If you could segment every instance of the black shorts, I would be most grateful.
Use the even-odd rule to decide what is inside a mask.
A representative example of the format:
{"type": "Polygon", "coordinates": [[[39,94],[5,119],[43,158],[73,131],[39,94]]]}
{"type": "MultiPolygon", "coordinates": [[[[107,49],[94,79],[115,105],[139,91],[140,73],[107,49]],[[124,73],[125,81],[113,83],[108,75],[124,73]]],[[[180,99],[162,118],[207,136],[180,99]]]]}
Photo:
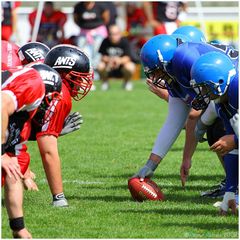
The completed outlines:
{"type": "Polygon", "coordinates": [[[123,68],[121,65],[119,68],[109,71],[108,76],[109,77],[118,78],[122,78],[123,76],[123,68]]]}
{"type": "Polygon", "coordinates": [[[226,135],[225,127],[224,126],[223,121],[219,118],[217,118],[214,123],[207,128],[207,139],[209,146],[211,146],[223,136],[226,135]]]}

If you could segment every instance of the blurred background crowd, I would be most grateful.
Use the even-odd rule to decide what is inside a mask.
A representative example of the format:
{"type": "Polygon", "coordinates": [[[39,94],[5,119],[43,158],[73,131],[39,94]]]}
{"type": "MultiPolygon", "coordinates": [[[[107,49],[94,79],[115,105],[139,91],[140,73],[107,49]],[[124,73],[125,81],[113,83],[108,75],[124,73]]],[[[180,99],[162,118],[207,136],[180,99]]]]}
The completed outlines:
{"type": "Polygon", "coordinates": [[[158,34],[171,34],[178,26],[187,25],[195,26],[201,29],[205,34],[208,41],[215,41],[227,44],[231,44],[238,49],[238,1],[193,1],[179,2],[175,1],[143,2],[43,2],[14,2],[2,1],[2,39],[21,45],[29,41],[39,41],[44,43],[51,48],[57,44],[64,43],[76,45],[86,52],[90,58],[95,72],[95,79],[103,79],[102,90],[107,90],[109,86],[108,81],[109,77],[124,77],[124,86],[126,90],[132,90],[130,79],[141,79],[144,75],[139,63],[139,52],[143,44],[152,36],[158,34]]]}

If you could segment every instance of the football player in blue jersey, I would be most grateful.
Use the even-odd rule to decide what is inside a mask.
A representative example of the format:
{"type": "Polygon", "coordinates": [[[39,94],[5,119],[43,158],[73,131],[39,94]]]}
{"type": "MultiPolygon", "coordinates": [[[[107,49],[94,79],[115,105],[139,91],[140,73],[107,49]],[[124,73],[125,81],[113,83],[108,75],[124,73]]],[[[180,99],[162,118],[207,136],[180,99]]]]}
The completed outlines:
{"type": "Polygon", "coordinates": [[[238,109],[238,73],[237,69],[238,61],[236,61],[234,65],[230,58],[222,53],[216,52],[210,52],[201,56],[193,65],[191,69],[191,79],[190,84],[195,90],[197,94],[192,103],[193,105],[197,105],[197,107],[203,109],[207,107],[212,99],[215,103],[215,109],[218,116],[223,120],[226,132],[227,133],[211,146],[211,150],[223,156],[226,172],[226,190],[220,209],[221,214],[226,215],[229,208],[230,208],[233,214],[236,214],[236,202],[235,195],[238,185],[238,138],[239,134],[238,109]]]}
{"type": "MultiPolygon", "coordinates": [[[[147,78],[151,80],[153,84],[161,88],[167,88],[169,95],[168,103],[169,105],[169,109],[167,118],[162,128],[159,133],[149,158],[145,166],[141,168],[139,172],[135,175],[142,179],[146,177],[151,177],[158,165],[167,153],[179,134],[184,125],[190,111],[192,102],[196,95],[195,91],[190,87],[190,71],[193,64],[201,55],[208,52],[215,51],[224,52],[224,50],[219,49],[206,43],[199,43],[187,42],[183,43],[168,35],[159,35],[152,38],[145,44],[141,50],[141,59],[147,78]]],[[[191,158],[189,158],[184,160],[181,167],[181,172],[183,172],[182,181],[184,180],[184,176],[187,177],[191,164],[191,158]]],[[[194,140],[188,147],[188,153],[191,157],[195,149],[198,141],[194,140]]],[[[195,106],[196,111],[197,110],[201,109],[195,106]]]]}

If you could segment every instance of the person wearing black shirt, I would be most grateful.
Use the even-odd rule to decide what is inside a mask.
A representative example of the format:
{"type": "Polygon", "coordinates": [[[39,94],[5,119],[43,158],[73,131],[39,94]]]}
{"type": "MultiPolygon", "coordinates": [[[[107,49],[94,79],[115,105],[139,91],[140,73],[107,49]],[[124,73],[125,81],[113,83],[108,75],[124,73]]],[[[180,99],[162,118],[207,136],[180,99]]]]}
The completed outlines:
{"type": "Polygon", "coordinates": [[[124,81],[124,86],[125,90],[130,91],[132,90],[132,84],[130,80],[135,70],[135,65],[131,59],[131,52],[129,43],[127,39],[122,36],[120,29],[117,25],[111,25],[109,28],[109,37],[105,38],[102,43],[99,50],[100,54],[102,55],[100,63],[98,66],[98,70],[100,77],[103,82],[102,86],[102,90],[108,90],[109,86],[108,79],[109,81],[109,77],[123,77],[124,81]]]}
{"type": "MultiPolygon", "coordinates": [[[[87,54],[94,69],[96,69],[98,65],[100,59],[100,55],[98,52],[100,46],[104,38],[108,37],[107,27],[106,27],[109,22],[110,18],[110,14],[108,9],[106,3],[100,2],[80,2],[75,5],[74,10],[74,20],[76,24],[80,27],[80,33],[77,37],[75,43],[80,48],[87,54]]],[[[96,79],[96,73],[95,76],[96,79]]]]}

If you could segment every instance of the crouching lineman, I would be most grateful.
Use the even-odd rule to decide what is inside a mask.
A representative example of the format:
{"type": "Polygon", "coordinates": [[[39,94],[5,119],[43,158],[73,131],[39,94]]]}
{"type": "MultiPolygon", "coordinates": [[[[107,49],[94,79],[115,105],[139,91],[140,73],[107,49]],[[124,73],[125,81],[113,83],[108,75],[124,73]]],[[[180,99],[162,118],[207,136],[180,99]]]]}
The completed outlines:
{"type": "MultiPolygon", "coordinates": [[[[191,85],[196,91],[197,95],[193,101],[193,104],[198,105],[199,108],[204,109],[210,102],[210,100],[214,100],[215,106],[214,104],[208,105],[211,107],[215,110],[218,116],[223,120],[226,131],[226,134],[222,137],[210,147],[211,150],[223,156],[226,172],[226,191],[220,207],[220,213],[225,216],[230,208],[233,214],[237,214],[236,207],[236,202],[235,195],[238,185],[238,136],[239,132],[238,111],[238,74],[237,67],[232,62],[229,57],[221,53],[215,52],[203,54],[194,64],[191,70],[191,85]]],[[[198,129],[195,131],[199,131],[199,127],[198,129]]],[[[210,117],[215,117],[211,115],[210,117]]]]}
{"type": "MultiPolygon", "coordinates": [[[[93,72],[90,66],[89,58],[77,47],[70,45],[58,45],[52,48],[45,57],[44,63],[56,70],[60,75],[63,81],[62,88],[62,100],[57,103],[51,119],[46,125],[39,125],[39,117],[42,118],[41,113],[40,115],[36,114],[32,121],[32,130],[30,140],[37,140],[38,145],[42,160],[45,172],[52,196],[52,205],[58,207],[68,207],[68,202],[64,194],[63,187],[61,169],[61,162],[58,150],[58,138],[62,132],[62,134],[74,131],[75,127],[68,124],[68,129],[65,128],[66,123],[65,121],[69,114],[72,107],[71,99],[78,101],[88,94],[89,90],[91,89],[93,78],[93,72]]],[[[71,117],[79,118],[76,114],[71,117]]]]}
{"type": "MultiPolygon", "coordinates": [[[[154,172],[175,141],[183,127],[188,116],[189,112],[192,106],[195,110],[200,110],[195,106],[190,105],[197,94],[190,85],[190,76],[191,68],[195,61],[202,55],[206,53],[215,51],[219,52],[223,52],[222,50],[210,45],[206,43],[182,42],[175,39],[171,36],[167,35],[160,35],[152,38],[146,43],[141,50],[141,60],[147,77],[156,85],[162,87],[167,88],[169,93],[169,103],[168,116],[163,126],[158,135],[148,161],[135,175],[141,179],[152,176],[154,172]]],[[[191,166],[191,158],[184,159],[184,161],[181,168],[187,175],[191,166]]],[[[196,138],[188,149],[190,155],[192,155],[195,150],[197,143],[196,138]]]]}
{"type": "Polygon", "coordinates": [[[59,100],[61,89],[62,80],[57,72],[45,64],[39,64],[31,67],[26,67],[20,70],[15,69],[2,72],[2,89],[1,93],[2,99],[2,154],[1,158],[2,174],[2,185],[4,185],[4,190],[6,206],[9,219],[10,228],[12,229],[13,236],[17,238],[31,238],[29,231],[25,228],[23,214],[23,194],[22,181],[23,175],[28,167],[30,158],[21,158],[19,155],[20,150],[24,148],[24,144],[28,139],[30,132],[30,122],[36,113],[37,109],[45,109],[47,113],[48,111],[54,104],[54,102],[59,100]]]}

